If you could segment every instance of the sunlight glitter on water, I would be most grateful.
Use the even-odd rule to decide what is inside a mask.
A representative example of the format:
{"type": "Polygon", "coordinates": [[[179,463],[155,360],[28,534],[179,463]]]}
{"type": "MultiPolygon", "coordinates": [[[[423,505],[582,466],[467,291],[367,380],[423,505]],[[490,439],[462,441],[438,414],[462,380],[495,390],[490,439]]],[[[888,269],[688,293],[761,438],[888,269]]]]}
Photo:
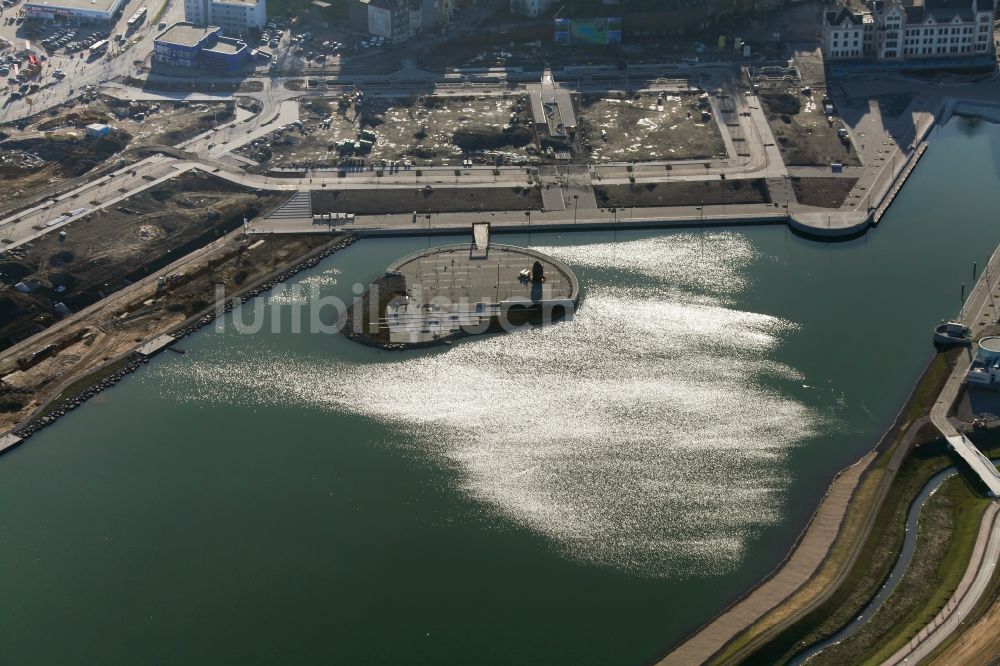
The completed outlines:
{"type": "Polygon", "coordinates": [[[174,376],[178,400],[310,405],[356,413],[394,425],[401,433],[399,445],[420,450],[461,471],[461,491],[547,537],[566,557],[653,577],[674,577],[732,570],[739,564],[745,545],[765,527],[779,522],[788,478],[784,465],[790,451],[819,427],[819,416],[773,387],[773,379],[802,382],[798,372],[767,357],[796,326],[776,317],[724,307],[724,298],[747,286],[740,269],[755,258],[753,249],[740,235],[718,234],[703,239],[695,234],[616,244],[540,248],[578,268],[610,266],[652,279],[638,288],[598,277],[586,285],[587,296],[574,320],[547,327],[464,341],[448,351],[375,364],[268,355],[249,344],[230,350],[224,362],[189,355],[184,362],[157,365],[159,372],[174,376]],[[676,289],[678,285],[705,288],[701,293],[676,289]]]}

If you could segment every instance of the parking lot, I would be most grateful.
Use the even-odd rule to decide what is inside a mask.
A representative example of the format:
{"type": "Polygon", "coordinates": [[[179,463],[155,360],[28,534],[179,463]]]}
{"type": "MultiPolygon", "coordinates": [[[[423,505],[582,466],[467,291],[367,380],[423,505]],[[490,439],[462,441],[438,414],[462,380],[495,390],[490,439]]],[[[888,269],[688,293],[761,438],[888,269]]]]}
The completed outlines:
{"type": "Polygon", "coordinates": [[[110,32],[106,30],[87,30],[83,28],[76,29],[69,27],[64,28],[58,27],[53,27],[43,35],[39,42],[49,54],[60,52],[65,55],[78,53],[82,51],[89,50],[91,46],[99,45],[107,40],[110,36],[110,32]]]}

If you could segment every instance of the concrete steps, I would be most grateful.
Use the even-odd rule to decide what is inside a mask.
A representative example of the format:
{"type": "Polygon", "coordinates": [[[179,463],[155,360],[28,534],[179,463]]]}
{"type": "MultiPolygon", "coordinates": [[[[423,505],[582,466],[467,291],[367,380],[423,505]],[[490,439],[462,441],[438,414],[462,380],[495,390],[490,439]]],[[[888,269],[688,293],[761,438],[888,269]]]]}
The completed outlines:
{"type": "Polygon", "coordinates": [[[308,191],[298,191],[284,203],[266,216],[266,219],[274,219],[291,220],[306,219],[311,221],[313,215],[311,193],[308,191]]]}

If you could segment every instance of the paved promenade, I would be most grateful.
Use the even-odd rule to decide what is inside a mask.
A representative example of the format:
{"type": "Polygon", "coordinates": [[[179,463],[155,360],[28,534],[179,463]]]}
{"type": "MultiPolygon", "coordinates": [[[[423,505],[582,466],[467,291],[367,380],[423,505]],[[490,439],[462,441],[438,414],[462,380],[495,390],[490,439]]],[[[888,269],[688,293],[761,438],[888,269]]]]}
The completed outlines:
{"type": "Polygon", "coordinates": [[[659,666],[689,666],[706,662],[729,642],[807,583],[825,559],[838,532],[852,495],[862,475],[875,458],[875,453],[869,453],[835,479],[801,539],[788,559],[774,575],[675,649],[659,662],[659,666]]]}
{"type": "MultiPolygon", "coordinates": [[[[971,348],[965,348],[956,364],[931,412],[931,421],[947,440],[952,449],[956,451],[982,481],[993,497],[1000,497],[1000,473],[969,439],[957,430],[948,417],[956,402],[974,353],[971,348]]],[[[971,329],[973,339],[977,339],[986,327],[996,322],[988,312],[996,296],[1000,294],[1000,248],[993,254],[963,307],[959,318],[971,329]]]]}

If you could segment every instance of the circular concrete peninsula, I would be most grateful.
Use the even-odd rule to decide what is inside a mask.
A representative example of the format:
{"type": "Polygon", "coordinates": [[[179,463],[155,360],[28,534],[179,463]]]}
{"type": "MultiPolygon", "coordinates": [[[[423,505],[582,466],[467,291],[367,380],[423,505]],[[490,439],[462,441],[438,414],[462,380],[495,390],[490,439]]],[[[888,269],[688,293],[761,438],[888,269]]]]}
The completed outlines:
{"type": "Polygon", "coordinates": [[[461,336],[510,330],[523,325],[537,325],[559,320],[572,313],[579,299],[579,281],[569,268],[552,257],[521,247],[491,244],[484,248],[473,243],[434,248],[409,255],[395,262],[386,269],[385,274],[373,283],[353,308],[344,333],[358,342],[395,349],[448,343],[461,336]]]}

